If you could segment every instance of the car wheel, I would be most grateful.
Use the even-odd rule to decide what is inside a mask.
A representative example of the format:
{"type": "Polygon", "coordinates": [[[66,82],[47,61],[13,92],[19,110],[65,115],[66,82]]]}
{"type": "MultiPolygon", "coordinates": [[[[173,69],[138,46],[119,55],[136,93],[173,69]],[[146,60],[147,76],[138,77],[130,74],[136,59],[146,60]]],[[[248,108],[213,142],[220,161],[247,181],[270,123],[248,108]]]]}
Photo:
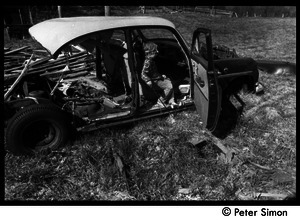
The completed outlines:
{"type": "Polygon", "coordinates": [[[50,148],[53,149],[60,147],[66,144],[68,141],[72,130],[70,124],[67,119],[68,115],[60,109],[54,105],[50,104],[40,104],[26,107],[15,114],[9,122],[6,132],[6,145],[7,149],[14,154],[18,155],[25,154],[30,154],[45,150],[50,148]]]}

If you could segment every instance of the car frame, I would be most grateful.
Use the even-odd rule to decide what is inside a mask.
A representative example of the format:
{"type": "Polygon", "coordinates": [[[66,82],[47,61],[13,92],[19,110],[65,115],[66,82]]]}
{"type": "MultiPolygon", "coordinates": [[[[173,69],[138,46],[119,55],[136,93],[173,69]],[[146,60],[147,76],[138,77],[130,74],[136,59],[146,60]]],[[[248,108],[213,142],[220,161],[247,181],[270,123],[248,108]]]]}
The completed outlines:
{"type": "MultiPolygon", "coordinates": [[[[235,125],[238,115],[245,104],[238,95],[239,90],[244,89],[248,92],[255,93],[259,75],[257,64],[252,58],[239,58],[234,51],[224,46],[213,44],[211,30],[204,28],[199,28],[194,31],[191,48],[186,42],[173,23],[163,18],[148,17],[102,17],[78,17],[50,19],[35,25],[29,29],[30,35],[47,50],[53,59],[65,57],[65,67],[61,70],[55,72],[55,80],[46,74],[30,73],[26,71],[32,69],[35,62],[28,62],[23,71],[6,92],[4,98],[4,104],[6,127],[6,148],[14,154],[30,154],[44,149],[61,147],[74,137],[76,132],[84,132],[164,115],[195,108],[201,117],[203,126],[212,132],[216,136],[221,138],[226,136],[235,125]],[[144,85],[140,77],[143,61],[138,59],[143,57],[141,48],[143,43],[151,41],[157,44],[160,51],[160,56],[157,61],[159,70],[171,78],[178,104],[176,108],[169,106],[159,107],[155,105],[159,95],[154,91],[144,85]],[[112,77],[117,78],[119,90],[112,95],[106,91],[108,87],[103,77],[103,51],[99,42],[103,40],[102,35],[112,31],[123,39],[115,39],[115,48],[124,48],[123,57],[126,71],[125,78],[117,71],[112,77]],[[63,78],[68,74],[73,74],[70,65],[70,58],[75,49],[95,57],[95,68],[89,73],[87,78],[82,77],[67,79],[63,78]],[[87,83],[94,93],[84,97],[77,90],[82,89],[87,83]],[[126,81],[130,88],[130,93],[120,88],[126,81]],[[233,96],[240,104],[240,110],[230,101],[233,96]],[[167,37],[161,37],[157,29],[167,33],[167,37]],[[92,86],[96,83],[104,90],[99,91],[92,86]],[[66,90],[63,85],[66,81],[68,86],[66,90]]],[[[105,79],[109,79],[108,72],[105,79]]],[[[115,68],[115,64],[109,67],[115,68]]]]}

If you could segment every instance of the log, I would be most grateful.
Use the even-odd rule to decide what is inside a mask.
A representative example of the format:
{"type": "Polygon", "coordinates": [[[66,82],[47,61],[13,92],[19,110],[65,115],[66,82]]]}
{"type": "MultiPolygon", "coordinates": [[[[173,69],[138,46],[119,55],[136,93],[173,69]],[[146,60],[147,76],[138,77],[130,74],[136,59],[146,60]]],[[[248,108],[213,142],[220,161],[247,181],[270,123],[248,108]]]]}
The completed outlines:
{"type": "Polygon", "coordinates": [[[4,63],[4,67],[8,68],[12,68],[22,66],[18,63],[14,63],[6,65],[4,63]]]}
{"type": "MultiPolygon", "coordinates": [[[[77,68],[72,70],[68,72],[63,73],[66,75],[64,76],[66,76],[70,74],[71,74],[82,71],[92,69],[92,67],[83,67],[81,68],[77,68]]],[[[60,76],[60,75],[63,71],[65,69],[62,69],[58,71],[47,72],[40,75],[41,76],[43,76],[52,77],[56,75],[60,76]]]]}
{"type": "Polygon", "coordinates": [[[39,65],[50,60],[52,58],[50,57],[46,57],[44,58],[43,58],[39,60],[37,60],[33,62],[29,65],[31,65],[31,67],[38,65],[39,65]]]}
{"type": "Polygon", "coordinates": [[[18,77],[19,73],[16,73],[7,75],[5,73],[4,77],[4,81],[6,81],[10,79],[14,79],[18,77]]]}
{"type": "MultiPolygon", "coordinates": [[[[47,71],[50,71],[62,68],[63,68],[67,65],[64,63],[59,65],[53,66],[49,66],[49,67],[45,69],[46,68],[34,68],[30,70],[28,74],[32,74],[43,73],[47,71]]],[[[72,69],[72,68],[76,67],[76,65],[81,63],[82,65],[82,63],[91,62],[95,60],[96,59],[90,59],[92,60],[88,60],[80,61],[76,63],[70,63],[69,67],[72,69]]]]}
{"type": "MultiPolygon", "coordinates": [[[[52,58],[48,57],[45,57],[47,58],[44,58],[40,60],[34,61],[30,63],[30,67],[32,67],[48,61],[48,60],[52,58]]],[[[21,70],[24,66],[25,64],[23,63],[19,66],[4,70],[4,73],[7,74],[9,74],[7,73],[15,70],[19,70],[19,69],[21,70]]]]}
{"type": "Polygon", "coordinates": [[[33,58],[33,53],[32,55],[29,60],[29,61],[25,66],[22,72],[18,77],[17,79],[13,84],[8,90],[5,94],[4,96],[4,100],[6,100],[9,96],[10,94],[18,83],[23,77],[26,73],[29,66],[29,64],[32,58],[33,58]]]}
{"type": "Polygon", "coordinates": [[[19,55],[5,55],[4,57],[5,61],[7,59],[23,59],[27,57],[25,55],[21,55],[17,54],[19,55]]]}
{"type": "MultiPolygon", "coordinates": [[[[61,65],[65,65],[67,61],[66,60],[65,58],[61,58],[61,59],[53,61],[51,61],[45,64],[32,69],[32,71],[42,69],[49,67],[52,67],[61,65]]],[[[69,63],[71,64],[77,62],[78,62],[79,59],[82,59],[89,56],[86,54],[78,57],[76,57],[78,56],[69,58],[69,63]]],[[[87,61],[89,60],[83,60],[83,62],[87,61]]]]}
{"type": "Polygon", "coordinates": [[[29,46],[25,46],[14,50],[9,51],[4,53],[4,55],[13,54],[21,51],[27,49],[31,47],[29,46]]]}
{"type": "Polygon", "coordinates": [[[82,71],[75,73],[66,75],[66,76],[62,78],[67,79],[78,77],[83,76],[84,76],[90,73],[89,71],[82,71]]]}
{"type": "MultiPolygon", "coordinates": [[[[46,69],[42,69],[37,71],[33,71],[32,69],[28,70],[27,74],[41,74],[41,76],[49,75],[53,74],[57,74],[62,70],[57,70],[58,68],[62,69],[67,65],[63,64],[58,67],[46,69]],[[44,72],[50,71],[51,69],[51,72],[50,73],[46,73],[44,72]]],[[[95,60],[95,58],[92,59],[78,62],[77,64],[71,65],[70,64],[70,68],[73,70],[71,72],[77,71],[78,67],[85,65],[82,69],[91,70],[93,67],[93,65],[90,65],[89,62],[91,62],[95,60]],[[87,61],[88,63],[86,63],[87,61]]],[[[19,73],[12,73],[13,72],[12,71],[16,71],[20,72],[22,67],[15,67],[10,73],[6,72],[5,71],[4,80],[5,84],[9,84],[12,80],[18,77],[19,73]]]]}

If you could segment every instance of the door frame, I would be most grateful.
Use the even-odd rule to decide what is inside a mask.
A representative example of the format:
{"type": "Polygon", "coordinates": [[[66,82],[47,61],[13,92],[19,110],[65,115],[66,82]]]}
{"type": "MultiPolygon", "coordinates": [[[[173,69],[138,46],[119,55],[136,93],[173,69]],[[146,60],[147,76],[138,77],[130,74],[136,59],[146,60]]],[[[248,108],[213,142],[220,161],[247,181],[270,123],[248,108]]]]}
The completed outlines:
{"type": "Polygon", "coordinates": [[[192,63],[195,63],[199,66],[194,66],[193,72],[194,96],[194,101],[197,111],[201,115],[203,122],[204,127],[211,131],[214,131],[217,125],[221,109],[222,92],[220,87],[218,83],[218,77],[217,72],[214,67],[213,58],[212,39],[211,34],[211,30],[204,28],[199,28],[194,31],[193,36],[190,56],[192,60],[192,63]],[[199,47],[199,35],[204,34],[205,38],[206,48],[206,52],[205,56],[201,55],[198,47],[198,54],[194,53],[194,48],[197,46],[199,47]],[[206,72],[206,74],[197,75],[198,71],[197,67],[202,67],[206,72]],[[198,45],[195,45],[197,40],[198,45]]]}

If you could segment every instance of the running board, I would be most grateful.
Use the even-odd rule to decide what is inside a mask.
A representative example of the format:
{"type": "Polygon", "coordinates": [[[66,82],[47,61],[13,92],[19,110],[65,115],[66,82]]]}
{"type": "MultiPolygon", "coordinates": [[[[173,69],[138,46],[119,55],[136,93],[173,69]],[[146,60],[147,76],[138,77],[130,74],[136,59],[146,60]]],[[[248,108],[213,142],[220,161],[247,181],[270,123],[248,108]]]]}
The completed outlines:
{"type": "Polygon", "coordinates": [[[112,127],[113,126],[125,124],[147,119],[161,116],[190,109],[195,106],[193,105],[195,104],[191,103],[182,107],[166,111],[162,111],[158,113],[154,113],[150,114],[140,115],[140,117],[137,117],[133,116],[127,119],[125,119],[114,121],[109,122],[99,121],[92,122],[91,124],[77,128],[76,130],[80,132],[87,132],[95,130],[102,128],[112,127]]]}

